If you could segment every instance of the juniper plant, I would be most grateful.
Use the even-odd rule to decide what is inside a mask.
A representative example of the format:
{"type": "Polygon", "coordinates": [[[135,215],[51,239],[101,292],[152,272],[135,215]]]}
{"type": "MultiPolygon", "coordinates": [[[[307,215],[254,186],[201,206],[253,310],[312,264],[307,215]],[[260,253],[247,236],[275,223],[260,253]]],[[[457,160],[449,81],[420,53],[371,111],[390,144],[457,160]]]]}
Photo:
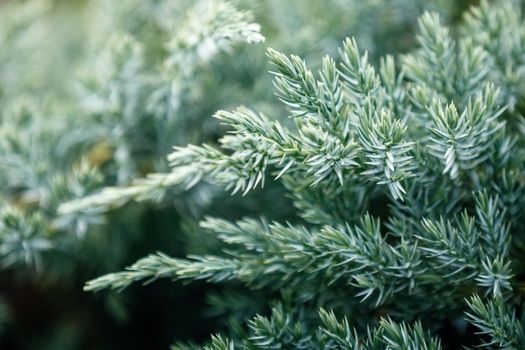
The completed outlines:
{"type": "MultiPolygon", "coordinates": [[[[165,278],[188,281],[201,280],[221,284],[223,295],[207,295],[214,307],[228,310],[230,321],[205,347],[209,349],[313,348],[436,349],[457,346],[449,338],[438,339],[446,325],[464,339],[479,329],[480,343],[493,348],[521,349],[524,343],[520,315],[523,266],[521,262],[523,218],[523,86],[523,22],[516,2],[482,3],[468,11],[458,26],[456,13],[470,2],[404,0],[386,1],[273,1],[268,2],[208,0],[190,1],[88,0],[70,24],[50,0],[1,3],[0,28],[0,65],[0,266],[3,276],[21,277],[20,265],[36,266],[43,279],[55,270],[79,269],[88,274],[90,266],[114,259],[111,269],[123,264],[127,241],[144,225],[134,209],[144,210],[160,200],[174,206],[169,219],[147,224],[168,231],[184,229],[174,239],[193,241],[179,248],[196,254],[184,258],[159,252],[142,259],[123,272],[106,275],[87,283],[86,289],[124,288],[134,282],[165,278]],[[206,216],[199,227],[192,224],[197,217],[227,212],[233,220],[206,216]],[[272,76],[279,105],[269,94],[268,82],[272,76]],[[214,122],[202,118],[218,108],[228,108],[216,113],[214,122]],[[263,54],[263,32],[272,48],[263,54]],[[424,8],[439,11],[423,14],[416,26],[415,19],[424,8]],[[64,45],[67,55],[57,55],[55,47],[64,45]],[[229,108],[239,101],[252,107],[229,108]],[[134,200],[142,203],[113,211],[134,200]],[[419,34],[414,42],[412,31],[417,25],[419,34]],[[224,128],[230,131],[217,141],[224,128]],[[59,36],[56,25],[65,26],[59,36]],[[252,218],[237,219],[249,212],[252,218]],[[321,60],[319,50],[329,54],[321,60]]],[[[0,328],[11,313],[8,297],[6,307],[0,304],[0,328]]],[[[105,303],[122,312],[114,295],[105,294],[105,303]]],[[[193,348],[198,346],[178,344],[174,348],[193,348]]]]}
{"type": "Polygon", "coordinates": [[[270,317],[255,316],[241,332],[231,328],[230,337],[214,336],[206,349],[265,349],[269,348],[324,349],[436,349],[457,346],[437,336],[445,325],[453,324],[458,334],[479,331],[479,344],[494,349],[524,349],[525,343],[521,321],[522,278],[523,178],[523,59],[524,23],[517,5],[505,1],[492,5],[484,1],[466,12],[462,26],[455,32],[443,25],[438,14],[427,12],[419,18],[418,48],[397,58],[387,55],[375,66],[352,38],[344,40],[337,57],[326,56],[315,72],[299,57],[268,49],[276,94],[288,110],[292,123],[242,107],[229,111],[219,111],[213,116],[231,130],[216,144],[178,146],[168,157],[172,171],[125,188],[113,188],[61,206],[62,213],[78,213],[134,197],[149,198],[151,188],[175,188],[184,190],[204,181],[241,195],[274,181],[280,182],[291,197],[302,223],[283,223],[247,218],[235,222],[209,217],[200,226],[225,244],[213,254],[175,258],[160,252],[143,258],[122,272],[112,273],[87,282],[86,291],[114,288],[120,290],[137,281],[149,282],[158,278],[228,284],[237,281],[254,290],[262,290],[285,302],[273,307],[270,317]]]}
{"type": "MultiPolygon", "coordinates": [[[[113,178],[120,184],[141,173],[140,169],[168,149],[166,143],[179,133],[182,140],[189,127],[176,116],[189,98],[189,94],[200,87],[198,81],[186,78],[197,73],[217,54],[243,42],[256,43],[265,40],[259,31],[259,25],[253,22],[250,13],[239,10],[228,3],[219,1],[209,2],[205,1],[194,4],[185,23],[179,26],[175,36],[171,32],[173,25],[147,18],[149,25],[170,34],[166,52],[160,57],[146,58],[145,45],[130,33],[125,33],[122,23],[107,23],[105,40],[94,37],[92,46],[100,48],[97,56],[83,64],[75,83],[78,105],[64,110],[54,104],[47,105],[40,96],[17,98],[4,96],[6,107],[2,108],[0,152],[0,180],[3,200],[0,223],[0,259],[4,267],[22,261],[34,263],[39,262],[41,253],[52,248],[62,250],[76,243],[69,233],[84,236],[90,224],[101,222],[100,210],[88,210],[84,214],[71,216],[57,214],[57,206],[62,202],[83,196],[101,187],[113,178]],[[135,147],[146,139],[148,150],[135,147]],[[73,119],[70,114],[77,114],[81,118],[73,119]]],[[[95,11],[111,10],[113,21],[125,20],[119,16],[120,7],[114,8],[106,2],[98,2],[95,11]]],[[[125,15],[151,16],[152,9],[125,11],[125,15]]],[[[155,10],[178,11],[166,2],[155,6],[155,10]]],[[[48,12],[48,7],[37,6],[35,11],[48,12]]],[[[41,21],[45,21],[44,14],[34,15],[41,21]]]]}

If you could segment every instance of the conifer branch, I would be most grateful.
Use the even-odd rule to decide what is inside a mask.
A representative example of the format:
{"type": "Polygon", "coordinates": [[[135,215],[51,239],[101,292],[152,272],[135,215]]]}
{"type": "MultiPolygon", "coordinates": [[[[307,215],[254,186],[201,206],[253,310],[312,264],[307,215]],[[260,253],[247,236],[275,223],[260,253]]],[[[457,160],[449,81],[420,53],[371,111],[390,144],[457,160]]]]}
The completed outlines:
{"type": "Polygon", "coordinates": [[[479,334],[485,335],[489,338],[479,346],[486,347],[497,347],[501,349],[515,350],[522,349],[525,345],[525,335],[522,326],[516,318],[515,315],[508,310],[504,304],[504,300],[500,298],[496,298],[485,302],[478,296],[474,296],[467,301],[468,305],[471,311],[466,313],[467,320],[479,329],[479,334]]]}

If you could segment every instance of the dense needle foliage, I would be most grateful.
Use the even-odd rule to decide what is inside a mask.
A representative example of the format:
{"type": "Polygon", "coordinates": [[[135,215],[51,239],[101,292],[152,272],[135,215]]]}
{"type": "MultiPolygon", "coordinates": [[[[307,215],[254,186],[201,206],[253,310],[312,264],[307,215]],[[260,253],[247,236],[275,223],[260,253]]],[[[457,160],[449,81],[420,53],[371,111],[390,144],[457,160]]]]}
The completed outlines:
{"type": "MultiPolygon", "coordinates": [[[[413,349],[452,349],[477,345],[492,349],[525,349],[522,302],[524,289],[525,167],[525,24],[518,1],[484,1],[471,7],[445,1],[331,1],[321,10],[315,1],[308,10],[294,1],[254,4],[249,1],[127,1],[120,3],[98,0],[85,5],[87,14],[98,13],[101,25],[86,27],[88,41],[67,84],[58,82],[46,95],[29,72],[14,84],[7,73],[1,83],[0,196],[0,260],[4,268],[22,272],[24,263],[44,277],[66,278],[87,267],[100,276],[85,283],[85,291],[115,289],[122,293],[100,292],[118,300],[134,282],[148,283],[160,278],[219,285],[208,287],[209,313],[219,318],[217,334],[200,346],[188,335],[176,340],[173,349],[413,349]],[[167,211],[171,214],[147,225],[178,231],[171,236],[184,237],[182,250],[160,246],[121,272],[106,273],[129,260],[126,246],[148,232],[137,232],[125,239],[119,231],[139,226],[145,211],[167,211]],[[309,33],[295,35],[295,20],[304,23],[309,33]],[[268,95],[270,75],[276,97],[268,95]],[[205,119],[212,112],[216,122],[205,119]]],[[[27,4],[12,13],[22,13],[18,26],[11,24],[0,39],[22,51],[28,49],[16,30],[40,30],[25,22],[50,8],[27,4]]],[[[15,72],[31,64],[1,57],[0,71],[15,72]]],[[[206,316],[191,312],[183,318],[196,321],[206,316]]],[[[173,289],[192,288],[177,283],[173,289]]]]}

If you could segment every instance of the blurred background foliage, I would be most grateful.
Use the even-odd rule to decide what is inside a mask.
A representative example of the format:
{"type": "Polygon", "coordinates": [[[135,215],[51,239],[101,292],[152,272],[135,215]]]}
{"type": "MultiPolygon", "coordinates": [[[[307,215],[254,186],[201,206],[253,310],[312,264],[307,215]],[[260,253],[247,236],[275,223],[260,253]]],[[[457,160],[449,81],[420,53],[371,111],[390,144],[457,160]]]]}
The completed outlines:
{"type": "MultiPolygon", "coordinates": [[[[94,192],[103,186],[128,184],[132,179],[168,169],[165,156],[173,146],[214,141],[225,132],[216,120],[209,117],[217,110],[246,105],[272,116],[286,115],[273,93],[265,47],[302,56],[314,69],[325,54],[334,54],[344,38],[353,35],[375,63],[383,54],[404,52],[413,48],[416,19],[424,10],[436,10],[453,29],[462,11],[476,1],[432,0],[287,0],[236,0],[220,10],[259,23],[266,42],[249,44],[257,38],[242,38],[216,50],[190,41],[207,25],[214,30],[203,11],[219,1],[159,0],[54,0],[0,1],[0,349],[147,349],[166,348],[176,340],[200,342],[222,326],[264,309],[266,294],[249,300],[261,300],[248,309],[236,307],[247,294],[240,286],[219,287],[196,283],[184,287],[178,282],[161,281],[152,286],[131,288],[125,293],[88,294],[81,291],[86,280],[120,268],[160,248],[174,257],[206,252],[219,244],[203,234],[195,222],[207,214],[235,220],[243,216],[264,216],[270,219],[295,221],[295,212],[277,183],[245,196],[232,196],[209,185],[200,185],[186,193],[163,193],[161,201],[130,203],[104,214],[96,212],[80,217],[59,216],[56,211],[59,203],[94,192]]],[[[210,32],[201,32],[204,44],[210,32]]]]}

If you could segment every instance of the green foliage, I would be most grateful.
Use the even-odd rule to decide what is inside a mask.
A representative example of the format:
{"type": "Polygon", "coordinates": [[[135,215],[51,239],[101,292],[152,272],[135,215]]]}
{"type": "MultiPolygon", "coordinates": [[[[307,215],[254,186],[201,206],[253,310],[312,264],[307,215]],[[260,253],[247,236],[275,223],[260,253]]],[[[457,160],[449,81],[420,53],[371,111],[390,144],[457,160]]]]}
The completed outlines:
{"type": "Polygon", "coordinates": [[[489,340],[480,345],[484,347],[503,349],[522,349],[525,345],[525,336],[522,326],[513,313],[507,309],[502,298],[496,298],[484,303],[478,296],[474,296],[467,302],[471,312],[466,312],[467,320],[478,328],[480,334],[487,335],[489,340]]]}
{"type": "MultiPolygon", "coordinates": [[[[438,349],[472,345],[471,326],[480,329],[477,342],[488,348],[520,349],[525,346],[521,313],[525,266],[522,261],[524,217],[524,58],[525,26],[517,2],[482,2],[458,17],[468,2],[402,0],[388,1],[265,2],[209,0],[187,1],[92,0],[84,6],[79,32],[84,32],[82,49],[73,33],[62,38],[73,53],[60,82],[50,78],[53,57],[38,49],[42,31],[52,38],[52,17],[60,6],[41,2],[1,5],[17,16],[0,14],[0,43],[10,46],[21,63],[0,52],[0,267],[12,273],[36,266],[43,276],[61,268],[77,275],[76,267],[100,274],[124,263],[132,236],[107,244],[121,232],[140,231],[151,241],[152,232],[165,231],[170,243],[120,272],[105,274],[86,283],[84,291],[122,290],[136,282],[149,283],[158,279],[216,284],[225,297],[207,296],[221,310],[221,326],[204,349],[438,349]],[[164,210],[168,214],[149,221],[144,218],[164,210]],[[33,60],[43,67],[32,74],[33,60]],[[217,110],[212,121],[202,118],[217,110]],[[54,80],[47,90],[41,81],[54,80]],[[259,44],[267,42],[266,57],[259,44]],[[269,96],[272,81],[276,98],[269,96]],[[319,60],[319,51],[329,53],[319,60]],[[26,55],[33,50],[43,54],[26,55]]],[[[114,313],[122,313],[122,295],[102,296],[114,313]]],[[[172,349],[198,349],[201,345],[177,343],[172,349]]]]}
{"type": "MultiPolygon", "coordinates": [[[[64,112],[30,99],[10,100],[2,114],[0,153],[3,159],[0,165],[0,179],[10,208],[17,201],[27,208],[18,209],[16,229],[12,220],[4,220],[5,232],[1,244],[6,256],[10,254],[5,264],[16,263],[14,257],[26,256],[19,261],[30,262],[39,250],[52,248],[63,249],[65,244],[71,244],[68,233],[73,230],[79,237],[85,234],[89,225],[101,222],[100,209],[90,206],[82,215],[57,214],[59,203],[85,196],[111,181],[122,184],[141,173],[141,169],[168,149],[165,142],[178,134],[184,135],[184,122],[175,117],[186,101],[188,91],[199,87],[198,82],[187,81],[188,76],[195,74],[215,55],[243,42],[254,43],[264,41],[257,25],[251,21],[251,13],[239,11],[230,4],[217,1],[208,6],[203,2],[196,3],[185,23],[167,45],[168,49],[161,58],[150,59],[146,54],[149,47],[133,37],[133,33],[112,34],[98,45],[101,49],[94,59],[83,65],[77,83],[77,106],[64,112]],[[20,235],[20,242],[34,237],[24,254],[10,253],[18,249],[12,246],[13,235],[20,235]],[[203,32],[193,38],[187,34],[197,28],[203,32]],[[41,224],[35,229],[35,217],[40,218],[41,224]],[[72,119],[72,114],[78,114],[80,118],[72,119]],[[155,68],[156,63],[162,64],[160,69],[155,68]],[[167,94],[160,99],[159,93],[167,94]],[[104,170],[96,169],[103,164],[104,170]],[[142,149],[136,148],[140,142],[142,149]]],[[[148,188],[137,192],[149,192],[167,180],[152,175],[149,182],[141,182],[140,186],[148,188]]],[[[105,31],[115,31],[110,25],[105,31]]],[[[161,9],[169,4],[159,4],[161,9]]],[[[161,27],[162,23],[151,23],[161,27]]],[[[135,190],[131,196],[138,196],[135,190]]]]}
{"type": "MultiPolygon", "coordinates": [[[[512,126],[518,117],[521,89],[506,78],[510,71],[521,76],[521,56],[517,55],[524,35],[523,23],[512,6],[492,7],[485,3],[469,11],[458,36],[441,24],[438,14],[426,12],[419,20],[418,48],[395,61],[392,55],[382,59],[378,71],[352,38],[345,40],[337,58],[325,57],[317,71],[311,70],[302,58],[268,49],[276,94],[288,109],[292,124],[245,108],[217,112],[214,116],[231,130],[214,145],[177,147],[169,156],[173,182],[169,183],[182,191],[205,181],[243,195],[270,182],[268,175],[283,184],[305,222],[297,224],[244,219],[236,222],[207,218],[200,225],[224,243],[214,254],[174,258],[161,253],[143,258],[123,272],[105,275],[86,283],[86,290],[121,289],[136,281],[169,278],[177,280],[205,280],[212,283],[231,283],[234,279],[253,289],[295,295],[291,308],[274,308],[270,318],[258,316],[248,322],[248,334],[234,336],[232,343],[219,336],[213,339],[209,349],[264,348],[441,349],[440,341],[429,336],[422,324],[440,330],[440,320],[456,320],[467,306],[471,309],[466,318],[490,339],[484,345],[514,350],[523,346],[522,324],[505,307],[522,298],[514,286],[520,282],[521,266],[513,263],[517,231],[523,221],[521,209],[507,208],[507,204],[521,201],[499,187],[508,182],[508,173],[518,174],[511,188],[521,188],[523,177],[521,143],[522,133],[512,126]],[[320,305],[349,315],[341,324],[331,312],[322,311],[319,321],[315,307],[320,305]],[[498,23],[509,15],[514,34],[504,37],[508,29],[498,23]],[[465,296],[483,293],[489,300],[485,305],[477,296],[465,305],[465,296]],[[376,313],[385,313],[402,322],[376,318],[376,313]],[[492,40],[503,47],[495,56],[492,40]],[[408,326],[403,320],[424,322],[408,326]],[[376,212],[383,220],[365,212],[376,212]]],[[[95,194],[78,208],[89,208],[97,199],[95,194]]],[[[72,202],[64,208],[73,208],[79,202],[72,202]]]]}
{"type": "Polygon", "coordinates": [[[220,337],[213,337],[210,345],[203,348],[216,350],[223,349],[276,349],[281,348],[326,350],[331,349],[361,349],[365,350],[402,349],[438,350],[442,348],[439,341],[431,337],[423,331],[421,324],[417,323],[412,326],[402,323],[396,323],[389,319],[382,319],[374,330],[369,330],[365,336],[361,337],[350,327],[347,319],[339,321],[333,313],[320,309],[317,322],[318,326],[316,330],[307,331],[301,323],[296,322],[283,311],[282,307],[277,307],[272,309],[271,317],[256,316],[249,323],[251,334],[250,338],[244,343],[238,346],[220,337]]]}

